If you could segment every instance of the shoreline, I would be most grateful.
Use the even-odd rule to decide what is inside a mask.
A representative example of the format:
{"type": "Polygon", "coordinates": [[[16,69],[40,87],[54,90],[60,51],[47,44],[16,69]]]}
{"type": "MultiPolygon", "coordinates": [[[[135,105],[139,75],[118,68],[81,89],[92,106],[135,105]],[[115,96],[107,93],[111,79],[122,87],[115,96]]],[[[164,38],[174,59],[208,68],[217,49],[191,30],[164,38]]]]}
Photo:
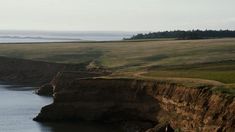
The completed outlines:
{"type": "Polygon", "coordinates": [[[184,40],[180,39],[172,38],[154,39],[144,39],[128,40],[109,40],[105,41],[99,40],[95,41],[97,40],[86,40],[82,41],[84,40],[78,41],[61,41],[45,42],[8,42],[10,43],[6,42],[0,42],[0,44],[20,44],[18,45],[23,44],[21,45],[26,44],[26,45],[29,44],[58,44],[65,43],[63,44],[70,43],[81,43],[79,44],[86,43],[111,43],[128,42],[149,42],[154,41],[152,42],[157,41],[195,41],[212,40],[220,40],[235,39],[235,37],[227,37],[225,38],[213,38],[197,39],[182,39],[184,40]]]}

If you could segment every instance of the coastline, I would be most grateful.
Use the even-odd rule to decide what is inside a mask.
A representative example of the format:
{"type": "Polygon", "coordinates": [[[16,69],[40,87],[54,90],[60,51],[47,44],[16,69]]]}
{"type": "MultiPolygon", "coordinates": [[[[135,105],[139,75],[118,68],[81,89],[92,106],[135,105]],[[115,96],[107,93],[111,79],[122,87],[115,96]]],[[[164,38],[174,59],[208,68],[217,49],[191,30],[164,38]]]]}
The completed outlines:
{"type": "MultiPolygon", "coordinates": [[[[53,93],[54,102],[50,105],[43,107],[40,114],[35,120],[45,122],[65,122],[85,120],[103,122],[103,121],[121,125],[127,130],[135,128],[152,131],[159,129],[171,128],[174,129],[180,128],[186,130],[196,130],[199,128],[206,131],[221,130],[233,130],[233,124],[228,120],[234,120],[234,92],[233,88],[227,88],[228,85],[217,81],[210,81],[202,79],[178,78],[174,80],[170,78],[149,77],[143,75],[147,72],[139,72],[132,75],[131,73],[111,74],[119,70],[114,68],[112,72],[104,68],[92,58],[77,64],[70,64],[73,60],[70,60],[67,64],[14,58],[0,57],[0,80],[10,83],[11,82],[17,84],[41,87],[40,88],[43,94],[47,93],[48,88],[51,96],[53,93]],[[218,124],[224,118],[222,125],[218,124]],[[214,109],[216,105],[221,106],[214,109]],[[171,111],[177,111],[173,114],[171,111]]],[[[102,56],[104,52],[98,52],[92,48],[85,48],[89,54],[81,52],[74,60],[79,60],[83,57],[91,54],[92,57],[97,58],[97,55],[102,56]]],[[[65,52],[65,59],[71,58],[75,54],[66,54],[77,45],[75,44],[65,52]]],[[[191,41],[189,42],[209,42],[206,40],[199,40],[191,41]]],[[[158,58],[158,56],[151,58],[147,58],[148,62],[158,58]]],[[[234,39],[219,39],[219,42],[228,41],[234,39]]],[[[177,42],[182,42],[186,43],[190,40],[177,40],[177,42]]],[[[166,67],[174,68],[174,64],[166,67]]],[[[155,43],[151,43],[150,47],[155,46],[155,43]]],[[[215,40],[211,40],[211,46],[215,40]]],[[[140,45],[146,46],[145,42],[140,45]]],[[[160,67],[155,67],[150,70],[156,69],[160,67]]],[[[233,63],[230,65],[232,70],[233,63]]],[[[120,67],[121,71],[124,67],[120,67]]],[[[93,42],[96,43],[103,43],[101,42],[93,42]]],[[[111,42],[116,44],[118,42],[111,42]]],[[[174,42],[172,40],[167,41],[174,42]]],[[[120,45],[125,46],[126,44],[120,45]]]]}

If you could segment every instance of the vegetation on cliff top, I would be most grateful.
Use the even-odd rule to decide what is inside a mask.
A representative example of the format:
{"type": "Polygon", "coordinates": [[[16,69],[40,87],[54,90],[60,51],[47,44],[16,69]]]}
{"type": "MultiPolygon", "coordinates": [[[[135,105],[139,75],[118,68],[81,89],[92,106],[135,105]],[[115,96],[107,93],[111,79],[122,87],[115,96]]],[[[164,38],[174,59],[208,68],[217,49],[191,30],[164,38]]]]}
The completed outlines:
{"type": "Polygon", "coordinates": [[[229,96],[234,97],[235,97],[235,84],[226,84],[228,85],[223,85],[219,87],[217,87],[211,90],[215,93],[222,93],[229,96]]]}
{"type": "Polygon", "coordinates": [[[108,68],[116,72],[113,74],[126,75],[134,75],[138,72],[145,71],[141,76],[158,77],[170,77],[197,78],[214,80],[226,83],[235,83],[235,39],[231,38],[227,39],[187,40],[142,41],[130,42],[126,41],[112,42],[100,42],[91,43],[93,42],[79,43],[53,43],[23,44],[0,44],[0,56],[5,56],[13,58],[20,58],[61,63],[74,63],[78,64],[85,63],[90,66],[103,67],[108,68]]]}
{"type": "Polygon", "coordinates": [[[118,76],[113,77],[107,76],[102,76],[104,77],[100,77],[84,78],[79,80],[108,80],[112,82],[113,81],[122,81],[120,82],[126,81],[130,81],[145,82],[142,84],[146,84],[146,82],[150,82],[164,84],[169,84],[177,86],[182,86],[186,88],[194,88],[203,89],[207,89],[211,90],[211,92],[218,94],[223,94],[230,97],[235,97],[235,84],[223,84],[223,83],[211,80],[198,79],[186,78],[165,78],[157,77],[159,78],[151,77],[142,76],[136,77],[122,77],[124,76],[116,77],[118,76]]]}

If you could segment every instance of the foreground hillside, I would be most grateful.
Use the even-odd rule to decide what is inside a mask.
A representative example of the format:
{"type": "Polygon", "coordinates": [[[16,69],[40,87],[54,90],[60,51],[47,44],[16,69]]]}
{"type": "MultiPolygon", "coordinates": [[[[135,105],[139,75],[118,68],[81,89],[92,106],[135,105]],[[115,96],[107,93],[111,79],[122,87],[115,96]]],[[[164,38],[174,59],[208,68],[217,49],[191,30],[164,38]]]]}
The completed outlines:
{"type": "Polygon", "coordinates": [[[226,83],[235,83],[235,39],[210,39],[206,40],[182,40],[148,41],[135,41],[131,42],[127,41],[113,42],[104,42],[56,43],[22,44],[0,44],[0,56],[4,56],[14,58],[19,58],[43,61],[51,62],[64,63],[86,64],[92,68],[101,67],[108,68],[114,71],[114,76],[133,76],[141,74],[141,76],[164,77],[186,77],[207,79],[220,81],[226,83]]]}

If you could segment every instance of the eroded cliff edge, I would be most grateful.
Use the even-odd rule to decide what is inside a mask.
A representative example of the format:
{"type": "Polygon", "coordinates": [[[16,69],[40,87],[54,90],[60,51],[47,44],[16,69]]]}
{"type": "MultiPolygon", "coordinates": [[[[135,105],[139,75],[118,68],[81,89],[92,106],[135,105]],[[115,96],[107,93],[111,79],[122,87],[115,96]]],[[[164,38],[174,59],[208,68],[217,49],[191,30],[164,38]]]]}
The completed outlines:
{"type": "Polygon", "coordinates": [[[85,79],[77,79],[67,82],[66,79],[62,81],[54,81],[54,100],[53,104],[43,107],[39,115],[34,119],[38,121],[77,121],[81,120],[109,122],[116,123],[127,122],[147,122],[153,124],[146,127],[140,131],[152,132],[157,131],[160,124],[169,124],[169,127],[175,129],[179,129],[183,131],[204,131],[208,132],[217,131],[226,131],[231,132],[235,131],[235,97],[215,91],[224,85],[216,82],[205,81],[207,82],[188,81],[184,82],[167,80],[160,80],[124,78],[89,78],[85,79]]]}
{"type": "Polygon", "coordinates": [[[65,87],[71,83],[74,79],[80,79],[86,77],[86,78],[91,77],[95,77],[104,76],[110,74],[110,72],[106,71],[107,72],[103,71],[60,71],[62,72],[58,72],[57,74],[50,82],[43,85],[36,90],[36,93],[39,95],[45,95],[52,96],[54,92],[56,86],[59,87],[65,87]]]}

